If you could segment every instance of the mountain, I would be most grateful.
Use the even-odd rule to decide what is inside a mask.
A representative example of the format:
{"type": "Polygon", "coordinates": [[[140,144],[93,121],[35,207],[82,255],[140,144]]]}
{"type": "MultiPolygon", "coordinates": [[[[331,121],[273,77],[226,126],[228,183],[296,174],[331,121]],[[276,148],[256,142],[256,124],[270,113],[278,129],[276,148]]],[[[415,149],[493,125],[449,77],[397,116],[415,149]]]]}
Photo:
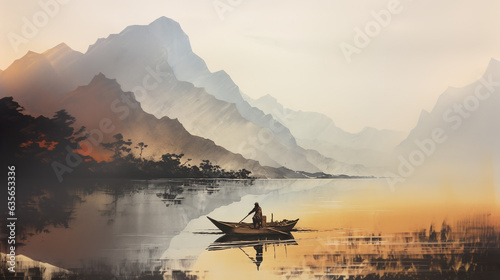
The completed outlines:
{"type": "MultiPolygon", "coordinates": [[[[430,112],[422,111],[418,122],[409,135],[397,148],[394,157],[393,168],[386,174],[401,178],[393,180],[396,184],[410,178],[420,178],[431,179],[451,185],[466,185],[478,190],[492,187],[493,180],[499,176],[500,148],[500,112],[500,62],[492,58],[484,74],[478,81],[461,88],[448,88],[438,99],[434,107],[430,112]]],[[[491,188],[482,193],[491,194],[491,188]]]]}
{"type": "Polygon", "coordinates": [[[46,108],[52,108],[57,99],[57,95],[61,92],[64,87],[59,79],[59,77],[50,63],[43,55],[32,52],[28,52],[22,59],[17,60],[10,66],[9,66],[0,77],[1,91],[2,96],[13,95],[15,92],[16,99],[22,102],[31,114],[39,115],[46,108]]]}
{"type": "MultiPolygon", "coordinates": [[[[193,69],[196,76],[197,64],[182,58],[192,53],[188,38],[177,23],[169,19],[163,17],[146,26],[129,26],[120,33],[99,40],[91,46],[85,55],[85,60],[76,70],[91,69],[88,73],[100,71],[110,77],[116,78],[123,88],[134,92],[146,111],[158,117],[167,116],[178,119],[191,133],[214,140],[217,144],[225,147],[231,151],[252,159],[258,160],[261,164],[276,167],[283,166],[296,170],[304,170],[314,172],[320,171],[316,164],[309,161],[306,151],[297,146],[291,135],[281,137],[280,135],[288,130],[276,122],[272,123],[272,117],[260,113],[268,124],[276,124],[277,128],[273,131],[250,121],[242,116],[237,104],[221,100],[208,93],[205,88],[197,88],[191,83],[180,80],[171,65],[175,65],[177,69],[193,69]]],[[[194,62],[205,65],[201,59],[194,62]]],[[[323,170],[331,173],[338,170],[323,170]]],[[[332,160],[324,158],[325,163],[332,160]]]]}
{"type": "Polygon", "coordinates": [[[283,166],[295,170],[311,172],[342,173],[356,175],[365,173],[361,165],[347,164],[324,155],[312,149],[304,149],[298,145],[288,129],[270,115],[250,106],[242,97],[236,85],[222,72],[210,73],[204,62],[192,52],[188,38],[177,23],[169,19],[163,17],[147,26],[129,26],[119,33],[97,40],[84,54],[74,51],[65,44],[61,44],[41,54],[31,52],[11,65],[0,78],[0,87],[3,91],[2,95],[11,95],[34,114],[39,114],[43,111],[54,110],[53,106],[60,96],[80,85],[87,85],[97,73],[102,73],[106,76],[117,80],[123,90],[133,92],[144,110],[159,118],[166,117],[178,119],[191,134],[210,139],[232,152],[241,154],[247,158],[257,160],[263,165],[275,167],[283,166]],[[180,80],[179,76],[207,87],[197,87],[192,82],[180,80]]]}
{"type": "Polygon", "coordinates": [[[137,26],[126,29],[123,33],[130,35],[124,36],[113,36],[97,45],[91,46],[80,66],[70,71],[82,71],[82,69],[91,69],[88,73],[100,71],[109,76],[117,79],[124,89],[135,92],[144,109],[159,118],[166,116],[177,119],[193,134],[214,140],[217,144],[225,147],[234,152],[242,154],[246,157],[258,160],[261,164],[276,167],[283,166],[297,170],[318,170],[314,165],[307,161],[306,157],[277,141],[274,137],[265,143],[250,144],[250,141],[261,133],[265,133],[264,129],[243,118],[234,104],[219,100],[209,94],[202,88],[198,88],[190,83],[178,80],[166,60],[167,53],[164,48],[155,43],[154,37],[148,36],[148,32],[141,29],[145,28],[137,26]],[[145,77],[150,78],[151,85],[146,85],[144,81],[145,77]],[[153,75],[157,75],[158,80],[154,80],[153,75]],[[134,42],[142,42],[138,46],[134,42]],[[138,53],[130,55],[133,51],[138,53]]]}
{"type": "Polygon", "coordinates": [[[244,95],[245,99],[253,106],[257,107],[265,113],[271,115],[287,127],[288,127],[300,146],[310,149],[314,149],[326,156],[337,159],[342,162],[353,164],[360,164],[371,167],[379,167],[384,166],[385,160],[390,153],[403,138],[403,134],[399,132],[388,130],[378,130],[374,128],[366,127],[360,132],[355,134],[347,132],[336,126],[330,118],[322,114],[314,112],[310,112],[296,111],[286,108],[270,95],[266,95],[256,100],[244,95]]]}
{"type": "MultiPolygon", "coordinates": [[[[24,106],[28,112],[36,115],[47,114],[52,114],[58,109],[55,105],[64,94],[79,85],[89,83],[93,77],[91,73],[99,73],[101,69],[111,73],[123,69],[130,69],[116,74],[122,78],[126,85],[127,81],[142,80],[144,69],[148,68],[147,63],[137,68],[131,67],[130,62],[125,59],[125,63],[110,63],[111,67],[95,48],[90,48],[89,52],[85,55],[72,50],[66,44],[61,44],[41,54],[30,52],[20,59],[15,61],[0,78],[1,96],[12,96],[24,106]]],[[[167,62],[159,60],[164,64],[157,64],[161,73],[169,73],[168,77],[157,92],[151,91],[147,100],[142,100],[142,106],[149,106],[152,111],[156,111],[158,118],[169,115],[182,119],[191,127],[195,134],[219,140],[218,144],[224,144],[228,146],[228,141],[243,143],[253,135],[257,135],[262,130],[240,116],[234,105],[217,99],[189,83],[176,80],[167,62]],[[242,129],[244,133],[239,134],[242,129]]],[[[265,153],[256,149],[252,149],[263,164],[278,167],[282,166],[273,160],[272,156],[282,154],[288,155],[290,165],[300,170],[318,170],[301,155],[299,159],[284,146],[274,141],[267,146],[269,152],[265,153]]],[[[136,56],[130,56],[132,60],[137,60],[136,56]]],[[[107,58],[114,59],[114,55],[107,58]]],[[[158,59],[153,56],[152,61],[158,59]]]]}
{"type": "Polygon", "coordinates": [[[242,98],[236,85],[225,78],[220,81],[221,73],[210,74],[203,60],[193,54],[187,36],[176,22],[163,17],[147,26],[130,26],[121,32],[99,40],[91,46],[79,62],[58,70],[63,73],[70,73],[74,77],[79,77],[79,84],[85,84],[95,73],[102,72],[107,76],[117,79],[124,89],[133,92],[146,111],[160,118],[166,116],[178,119],[190,133],[214,140],[218,144],[236,153],[240,153],[247,158],[258,160],[261,164],[275,167],[284,166],[291,169],[317,172],[359,174],[363,172],[361,166],[352,166],[305,149],[297,145],[289,130],[271,116],[251,107],[242,98]],[[179,76],[192,80],[196,77],[217,85],[218,91],[210,86],[199,88],[189,82],[182,81],[179,76]],[[243,112],[251,112],[252,117],[243,112]],[[207,90],[212,89],[213,96],[207,90]]]}
{"type": "Polygon", "coordinates": [[[168,63],[171,67],[177,79],[189,82],[193,84],[197,87],[202,87],[210,94],[221,100],[235,104],[238,111],[244,118],[259,126],[270,130],[279,141],[289,147],[295,146],[295,142],[288,129],[280,123],[273,120],[272,117],[253,107],[244,99],[238,87],[227,73],[222,70],[214,73],[210,72],[204,60],[195,54],[192,50],[188,37],[183,31],[179,24],[171,19],[165,17],[161,17],[148,26],[148,30],[160,40],[162,45],[167,49],[168,57],[168,63]]]}
{"type": "MultiPolygon", "coordinates": [[[[246,159],[241,156],[230,152],[207,139],[192,135],[186,131],[180,122],[166,117],[159,119],[143,111],[140,104],[135,99],[134,95],[130,92],[124,92],[116,81],[107,78],[102,74],[97,74],[87,86],[81,86],[65,95],[55,106],[59,109],[65,109],[77,119],[76,127],[84,125],[90,133],[95,142],[113,142],[112,136],[119,132],[127,139],[131,139],[134,143],[143,142],[147,144],[148,148],[144,150],[143,156],[160,160],[161,155],[168,153],[185,154],[184,159],[192,159],[191,163],[198,164],[204,159],[208,159],[227,169],[237,170],[243,168],[250,170],[258,177],[283,177],[283,173],[273,168],[262,167],[258,162],[246,159]]],[[[101,154],[106,152],[89,140],[92,151],[101,154]]]]}
{"type": "MultiPolygon", "coordinates": [[[[288,170],[263,167],[256,161],[248,160],[239,155],[230,152],[209,140],[189,134],[179,122],[166,117],[159,119],[143,111],[140,105],[131,92],[123,92],[116,80],[109,80],[103,74],[95,75],[87,86],[80,86],[75,90],[68,93],[70,88],[76,88],[75,84],[78,80],[63,68],[71,65],[83,55],[70,49],[64,43],[41,54],[29,52],[22,58],[16,61],[0,75],[0,97],[13,96],[30,114],[52,116],[56,110],[64,109],[77,118],[77,126],[85,125],[94,139],[100,139],[98,143],[114,141],[112,136],[117,133],[122,133],[124,137],[132,139],[134,143],[143,142],[149,145],[144,155],[157,159],[164,153],[185,153],[185,159],[191,158],[193,163],[197,164],[203,159],[208,159],[226,169],[238,169],[245,168],[252,171],[256,176],[280,178],[284,176],[299,176],[288,170]],[[101,128],[103,119],[110,123],[114,130],[104,133],[101,128]]],[[[109,151],[102,150],[98,144],[93,146],[93,156],[98,159],[103,159],[109,157],[109,151]]]]}
{"type": "Polygon", "coordinates": [[[78,81],[70,76],[67,72],[63,71],[61,66],[67,66],[75,62],[82,54],[71,49],[65,44],[61,44],[41,54],[30,51],[24,56],[13,63],[4,71],[0,77],[0,96],[15,96],[16,100],[21,102],[30,114],[39,115],[48,112],[55,112],[54,106],[63,95],[73,89],[78,85],[78,81]]]}

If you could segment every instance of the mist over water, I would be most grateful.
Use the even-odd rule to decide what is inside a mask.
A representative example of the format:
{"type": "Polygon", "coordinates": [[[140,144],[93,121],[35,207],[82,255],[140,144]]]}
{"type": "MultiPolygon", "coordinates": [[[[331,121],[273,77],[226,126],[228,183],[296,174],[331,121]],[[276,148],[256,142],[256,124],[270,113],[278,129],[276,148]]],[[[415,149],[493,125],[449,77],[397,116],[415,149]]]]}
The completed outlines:
{"type": "MultiPolygon", "coordinates": [[[[338,179],[334,180],[251,180],[204,181],[182,180],[128,181],[87,181],[83,184],[59,189],[45,188],[38,197],[31,197],[31,206],[42,210],[40,216],[24,228],[25,245],[18,248],[18,253],[27,257],[21,267],[26,268],[26,277],[30,266],[44,267],[38,261],[71,271],[88,279],[115,277],[119,279],[312,279],[494,279],[500,275],[500,219],[497,205],[489,201],[465,203],[461,200],[455,200],[438,191],[419,196],[412,195],[412,190],[402,188],[393,193],[383,179],[338,179]],[[242,239],[233,239],[223,235],[205,216],[224,221],[239,221],[250,211],[257,200],[268,220],[300,219],[291,237],[242,239]],[[67,216],[53,217],[54,213],[61,213],[59,207],[66,210],[67,216]]],[[[44,278],[50,273],[68,278],[68,271],[45,270],[44,278]]],[[[29,206],[19,214],[30,215],[29,206]]]]}

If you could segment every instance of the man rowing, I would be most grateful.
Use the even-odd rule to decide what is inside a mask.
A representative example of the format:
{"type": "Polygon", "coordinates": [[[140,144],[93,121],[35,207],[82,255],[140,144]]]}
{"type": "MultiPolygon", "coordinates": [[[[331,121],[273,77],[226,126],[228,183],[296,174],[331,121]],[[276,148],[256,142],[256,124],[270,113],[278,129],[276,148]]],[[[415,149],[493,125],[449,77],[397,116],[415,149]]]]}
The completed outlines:
{"type": "Polygon", "coordinates": [[[255,229],[262,227],[262,210],[258,202],[255,202],[254,207],[249,213],[248,215],[252,214],[250,213],[255,213],[252,219],[253,221],[253,225],[255,229]]]}

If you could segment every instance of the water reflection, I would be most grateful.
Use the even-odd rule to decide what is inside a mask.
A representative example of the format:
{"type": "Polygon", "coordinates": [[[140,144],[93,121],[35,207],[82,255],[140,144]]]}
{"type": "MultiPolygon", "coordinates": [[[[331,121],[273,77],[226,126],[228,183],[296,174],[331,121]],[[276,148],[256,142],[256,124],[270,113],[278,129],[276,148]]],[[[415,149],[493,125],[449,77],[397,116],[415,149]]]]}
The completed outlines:
{"type": "MultiPolygon", "coordinates": [[[[221,185],[218,179],[211,180],[205,179],[192,179],[188,181],[188,182],[185,186],[185,187],[188,191],[201,192],[205,192],[210,195],[214,193],[219,192],[221,189],[221,185]]],[[[242,181],[246,184],[252,184],[253,180],[244,180],[242,181]]]]}
{"type": "MultiPolygon", "coordinates": [[[[25,228],[25,246],[19,247],[18,253],[27,256],[20,272],[27,278],[30,268],[40,267],[36,260],[60,269],[52,272],[61,279],[71,279],[76,273],[80,279],[310,279],[496,279],[500,276],[500,220],[498,208],[479,207],[477,211],[457,210],[463,208],[447,205],[424,211],[422,206],[413,211],[407,204],[394,209],[379,203],[377,195],[387,197],[383,190],[374,188],[374,180],[330,180],[200,181],[185,180],[117,181],[80,181],[65,188],[26,186],[26,192],[18,194],[23,203],[18,213],[25,228]],[[259,201],[265,214],[280,218],[292,216],[301,218],[300,227],[291,238],[273,237],[245,239],[222,235],[207,219],[207,215],[219,217],[225,220],[240,220],[255,201],[259,201]],[[63,275],[65,271],[71,271],[73,276],[63,275]]],[[[5,261],[0,270],[5,271],[5,261]]]]}
{"type": "MultiPolygon", "coordinates": [[[[174,180],[167,179],[150,181],[112,180],[83,180],[55,186],[38,182],[23,182],[23,192],[18,193],[19,207],[16,214],[22,222],[17,229],[18,242],[17,253],[31,257],[23,261],[25,271],[19,271],[19,277],[23,278],[36,261],[42,261],[94,279],[90,275],[105,275],[111,278],[115,276],[138,276],[152,272],[178,277],[191,274],[185,269],[172,269],[173,265],[162,271],[162,263],[168,263],[162,256],[171,245],[172,239],[185,229],[189,221],[206,214],[223,205],[229,204],[250,193],[256,194],[265,193],[271,190],[263,187],[246,189],[253,184],[252,180],[231,180],[222,182],[214,180],[174,180]],[[163,198],[169,200],[168,194],[178,197],[182,193],[185,198],[174,207],[166,207],[163,198]],[[22,240],[26,240],[25,244],[21,245],[22,240]]],[[[1,251],[6,252],[6,235],[1,234],[1,251]]],[[[6,272],[5,261],[0,270],[6,272]]]]}
{"type": "Polygon", "coordinates": [[[164,203],[166,207],[173,205],[181,205],[185,197],[183,194],[185,192],[191,194],[201,193],[205,193],[211,195],[220,191],[221,189],[221,185],[218,179],[190,179],[188,180],[170,180],[166,183],[155,184],[157,187],[164,188],[163,192],[156,193],[156,196],[161,199],[164,203]]]}
{"type": "Polygon", "coordinates": [[[169,185],[170,186],[165,186],[164,191],[156,194],[156,196],[162,200],[165,204],[167,208],[169,206],[172,205],[180,205],[184,199],[184,197],[182,194],[184,190],[181,186],[177,186],[169,185]]]}
{"type": "MultiPolygon", "coordinates": [[[[432,224],[428,233],[423,229],[419,231],[389,234],[377,234],[358,231],[348,231],[342,230],[329,232],[324,244],[303,255],[304,266],[300,268],[301,274],[328,279],[462,279],[498,279],[491,276],[500,276],[500,234],[485,217],[476,217],[460,221],[453,227],[444,222],[439,232],[432,224]]],[[[278,272],[286,274],[292,268],[278,267],[278,272]]]]}
{"type": "Polygon", "coordinates": [[[294,245],[298,245],[293,235],[266,235],[262,236],[252,235],[243,236],[231,235],[227,235],[227,234],[215,240],[207,249],[209,251],[214,251],[234,249],[238,249],[250,259],[256,266],[258,271],[263,260],[263,251],[271,247],[276,251],[276,246],[283,246],[285,251],[287,250],[286,246],[294,245]],[[245,249],[252,248],[255,250],[255,257],[250,256],[251,253],[247,253],[245,249]]]}

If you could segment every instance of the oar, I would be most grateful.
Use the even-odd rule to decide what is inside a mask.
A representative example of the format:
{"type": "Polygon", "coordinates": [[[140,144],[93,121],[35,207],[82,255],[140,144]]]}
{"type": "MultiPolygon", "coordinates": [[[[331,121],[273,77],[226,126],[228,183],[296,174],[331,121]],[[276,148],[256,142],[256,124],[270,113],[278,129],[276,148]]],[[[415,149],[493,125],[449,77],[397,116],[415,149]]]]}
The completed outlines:
{"type": "Polygon", "coordinates": [[[237,247],[250,259],[251,259],[252,262],[256,263],[256,260],[250,256],[240,247],[237,247]]]}
{"type": "Polygon", "coordinates": [[[251,213],[250,213],[244,217],[239,223],[242,223],[244,219],[245,220],[251,213]]]}

